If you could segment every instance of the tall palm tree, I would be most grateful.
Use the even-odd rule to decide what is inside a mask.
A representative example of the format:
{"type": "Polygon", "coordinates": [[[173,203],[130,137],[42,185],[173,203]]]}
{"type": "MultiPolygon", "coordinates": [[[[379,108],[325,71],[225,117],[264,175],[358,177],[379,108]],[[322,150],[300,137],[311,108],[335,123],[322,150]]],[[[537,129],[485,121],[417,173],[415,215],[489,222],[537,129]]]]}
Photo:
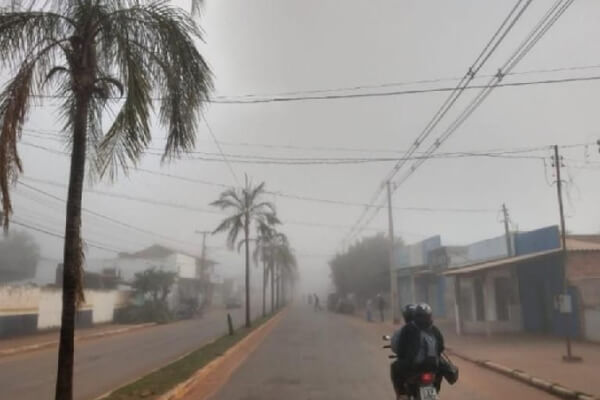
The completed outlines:
{"type": "Polygon", "coordinates": [[[297,273],[297,261],[294,252],[287,241],[277,244],[274,250],[274,256],[278,271],[278,288],[277,286],[278,299],[277,303],[280,307],[286,300],[286,294],[285,290],[286,284],[291,284],[295,278],[297,273]]]}
{"type": "Polygon", "coordinates": [[[297,265],[295,256],[290,246],[289,241],[286,235],[280,232],[275,232],[271,238],[269,245],[269,268],[271,275],[271,307],[273,311],[280,306],[283,280],[288,276],[292,276],[297,265]]]}
{"type": "Polygon", "coordinates": [[[262,314],[264,318],[266,315],[266,293],[269,275],[269,265],[271,264],[269,260],[270,256],[270,243],[275,231],[272,226],[260,225],[257,231],[256,245],[253,254],[254,263],[257,265],[261,262],[263,271],[262,290],[262,314]]]}
{"type": "Polygon", "coordinates": [[[262,199],[265,193],[265,182],[255,186],[246,178],[245,186],[242,188],[232,188],[225,191],[220,195],[219,199],[210,204],[221,209],[230,211],[231,215],[223,220],[213,232],[214,233],[228,231],[227,244],[230,249],[234,248],[237,242],[239,235],[243,234],[242,242],[245,249],[245,323],[246,327],[250,327],[251,323],[250,310],[250,239],[249,234],[251,229],[251,225],[262,226],[271,226],[280,223],[276,215],[275,208],[273,204],[262,199]]]}
{"type": "Polygon", "coordinates": [[[158,120],[167,130],[167,140],[163,160],[168,160],[193,147],[200,109],[207,100],[211,86],[210,71],[193,42],[200,38],[200,30],[188,12],[163,1],[107,0],[30,0],[13,2],[10,7],[0,9],[0,66],[14,72],[0,94],[0,189],[4,214],[3,225],[7,230],[12,208],[9,188],[23,168],[16,148],[33,100],[50,96],[60,100],[60,115],[64,124],[64,135],[70,145],[71,155],[65,225],[62,314],[55,399],[72,399],[74,318],[77,304],[83,300],[82,279],[83,245],[80,232],[82,193],[88,153],[93,157],[88,171],[99,177],[106,175],[114,178],[119,170],[134,166],[151,141],[150,114],[154,107],[153,95],[159,97],[158,120]],[[114,119],[106,131],[102,130],[103,115],[108,106],[114,112],[114,119]]]}

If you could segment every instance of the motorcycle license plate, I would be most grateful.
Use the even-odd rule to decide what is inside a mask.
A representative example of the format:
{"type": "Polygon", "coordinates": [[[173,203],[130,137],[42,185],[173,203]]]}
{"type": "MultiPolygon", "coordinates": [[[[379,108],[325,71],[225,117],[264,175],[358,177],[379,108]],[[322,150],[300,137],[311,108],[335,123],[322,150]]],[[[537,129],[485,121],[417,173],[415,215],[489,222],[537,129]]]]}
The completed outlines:
{"type": "Polygon", "coordinates": [[[420,390],[420,399],[423,400],[438,400],[437,392],[434,386],[424,386],[419,388],[419,392],[420,390]]]}

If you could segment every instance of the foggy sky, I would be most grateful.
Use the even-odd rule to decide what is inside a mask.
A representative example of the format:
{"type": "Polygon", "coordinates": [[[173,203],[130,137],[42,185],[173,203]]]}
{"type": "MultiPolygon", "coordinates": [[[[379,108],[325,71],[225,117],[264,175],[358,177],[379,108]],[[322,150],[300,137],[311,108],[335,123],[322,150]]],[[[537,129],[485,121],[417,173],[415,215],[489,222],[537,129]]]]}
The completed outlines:
{"type": "MultiPolygon", "coordinates": [[[[344,87],[462,76],[515,2],[511,1],[459,1],[445,2],[397,0],[384,1],[334,0],[207,0],[201,21],[206,43],[200,46],[215,75],[216,95],[233,96],[344,87]]],[[[394,211],[395,233],[409,243],[440,233],[444,244],[462,244],[503,233],[497,210],[506,202],[515,228],[525,230],[559,223],[552,172],[539,160],[468,158],[428,161],[394,194],[393,205],[399,207],[462,208],[491,210],[479,213],[394,211]]],[[[446,97],[445,92],[392,97],[243,105],[213,104],[204,113],[216,137],[223,142],[397,150],[407,149],[446,97]]],[[[598,104],[599,82],[497,89],[439,151],[467,151],[592,142],[600,138],[598,104]]],[[[240,182],[245,173],[255,181],[266,181],[269,190],[320,198],[367,203],[392,163],[300,166],[232,164],[240,182]]],[[[600,64],[595,38],[600,37],[600,3],[592,0],[578,0],[515,70],[523,71],[600,64]]],[[[199,251],[201,237],[194,231],[215,229],[220,215],[165,208],[86,193],[85,207],[131,224],[176,239],[182,249],[199,251]]],[[[597,232],[600,227],[598,165],[579,168],[585,160],[600,162],[597,146],[591,146],[586,154],[583,149],[565,151],[567,188],[566,203],[568,229],[575,232],[597,232]]],[[[103,182],[97,189],[205,208],[219,195],[221,188],[174,180],[135,171],[113,184],[103,182]]],[[[287,224],[283,226],[297,252],[301,274],[313,284],[328,275],[327,259],[339,249],[348,229],[311,227],[287,224]]],[[[348,226],[355,222],[361,208],[273,197],[282,220],[348,226]]],[[[85,237],[132,251],[154,242],[173,244],[86,215],[84,222],[85,237]]],[[[14,196],[16,213],[62,232],[64,225],[64,206],[20,187],[14,196]]],[[[68,162],[64,156],[21,145],[26,176],[66,183],[68,162]]],[[[493,74],[551,4],[535,1],[480,74],[493,74]]],[[[225,163],[182,160],[162,168],[162,172],[219,183],[236,183],[225,163]]],[[[382,157],[390,153],[275,149],[251,146],[222,144],[226,153],[297,157],[382,157]]],[[[224,235],[209,238],[210,256],[220,262],[223,273],[241,272],[242,256],[224,251],[224,235]]],[[[56,131],[62,127],[54,118],[52,103],[33,108],[27,128],[56,131]]],[[[59,259],[62,252],[61,241],[36,234],[41,243],[42,255],[59,259]]],[[[514,81],[599,74],[596,70],[521,75],[514,81]]],[[[204,124],[200,127],[196,150],[218,152],[204,124]]],[[[382,210],[364,234],[387,230],[387,216],[382,210]]],[[[23,141],[63,150],[58,142],[24,134],[23,141]]],[[[140,167],[155,170],[161,169],[158,157],[147,155],[140,167]]],[[[30,183],[65,198],[66,188],[30,183]]],[[[449,117],[458,113],[476,92],[467,92],[449,117]]],[[[155,127],[153,147],[164,145],[164,131],[155,127]]],[[[88,258],[114,256],[90,248],[88,258]]],[[[451,82],[407,87],[452,86],[451,82]]],[[[444,128],[453,120],[448,117],[438,128],[444,128]]]]}

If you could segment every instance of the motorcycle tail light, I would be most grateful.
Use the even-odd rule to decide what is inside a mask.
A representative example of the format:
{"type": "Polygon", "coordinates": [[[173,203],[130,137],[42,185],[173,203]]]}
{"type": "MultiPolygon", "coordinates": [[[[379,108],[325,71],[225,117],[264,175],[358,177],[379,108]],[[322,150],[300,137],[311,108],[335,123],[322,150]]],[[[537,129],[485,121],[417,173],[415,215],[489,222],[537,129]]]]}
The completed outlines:
{"type": "Polygon", "coordinates": [[[435,376],[433,373],[423,373],[421,376],[421,382],[424,384],[431,384],[434,382],[435,376]]]}

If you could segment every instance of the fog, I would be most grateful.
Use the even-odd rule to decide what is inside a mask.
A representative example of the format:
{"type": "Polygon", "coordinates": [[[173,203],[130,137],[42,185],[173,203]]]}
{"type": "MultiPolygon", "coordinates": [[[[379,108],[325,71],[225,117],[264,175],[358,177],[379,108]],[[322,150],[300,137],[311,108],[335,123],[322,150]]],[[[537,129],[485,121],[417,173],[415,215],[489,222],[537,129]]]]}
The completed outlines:
{"type": "MultiPolygon", "coordinates": [[[[342,13],[337,1],[281,2],[206,2],[201,22],[206,43],[199,45],[215,76],[215,96],[267,95],[279,93],[448,78],[441,86],[452,86],[454,77],[461,77],[509,7],[503,2],[488,3],[464,1],[445,4],[382,1],[375,7],[359,1],[345,1],[342,13]]],[[[154,154],[145,155],[139,170],[87,188],[112,194],[85,193],[84,206],[90,210],[156,234],[145,234],[88,214],[83,219],[85,238],[122,251],[135,251],[156,242],[196,253],[200,252],[200,236],[194,231],[215,229],[221,217],[207,206],[224,188],[199,182],[235,185],[246,174],[256,182],[265,181],[268,191],[288,195],[367,204],[394,162],[302,165],[260,164],[218,161],[220,152],[204,123],[198,130],[197,152],[211,153],[213,161],[196,160],[197,153],[165,165],[154,154]],[[123,199],[118,195],[207,210],[193,211],[123,199]],[[146,173],[143,169],[183,177],[190,181],[146,173]]],[[[286,158],[384,157],[408,148],[447,94],[443,92],[399,96],[259,104],[210,104],[204,116],[225,154],[286,158]]],[[[393,194],[395,233],[409,243],[440,233],[447,244],[461,244],[502,233],[496,210],[506,202],[515,226],[525,229],[558,223],[558,214],[548,157],[550,152],[540,152],[547,165],[540,160],[522,159],[466,158],[429,160],[393,194]],[[432,211],[401,210],[407,207],[428,208],[432,211]],[[444,209],[486,210],[461,213],[444,209]]],[[[591,82],[499,88],[441,148],[441,152],[501,149],[594,142],[598,138],[596,106],[598,83],[591,82]]],[[[330,257],[348,243],[348,232],[362,211],[360,206],[321,203],[274,195],[269,200],[274,202],[297,256],[304,285],[327,289],[330,257]]],[[[590,38],[600,29],[593,21],[600,5],[592,1],[579,1],[519,64],[518,72],[599,64],[590,38]]],[[[64,199],[68,159],[57,152],[66,149],[59,139],[62,127],[51,99],[33,108],[20,146],[25,170],[22,181],[64,199]]],[[[597,147],[565,150],[567,179],[567,227],[572,232],[598,232],[597,147]]],[[[17,183],[14,196],[15,215],[60,233],[64,224],[64,205],[17,183]]],[[[515,46],[545,5],[535,3],[481,73],[494,73],[497,66],[515,46]]],[[[209,237],[208,252],[224,275],[241,274],[242,255],[225,249],[223,235],[209,237]]],[[[60,260],[62,251],[61,239],[34,232],[44,257],[60,260]]],[[[526,74],[513,80],[534,80],[596,73],[592,70],[526,74]]],[[[381,209],[367,228],[350,239],[387,230],[387,214],[381,209]]],[[[114,253],[87,247],[88,259],[114,257],[114,253]]],[[[154,127],[152,149],[164,146],[164,131],[154,127]]],[[[407,89],[440,86],[436,83],[407,85],[407,89]]],[[[463,104],[474,94],[466,93],[463,104]]]]}
{"type": "MultiPolygon", "coordinates": [[[[266,398],[257,381],[293,392],[309,381],[308,389],[289,399],[311,398],[338,385],[357,393],[336,392],[331,398],[385,398],[390,392],[387,357],[373,338],[394,329],[390,320],[399,320],[399,306],[428,300],[455,348],[470,350],[460,361],[467,382],[483,382],[454,393],[455,398],[539,398],[462,363],[470,358],[505,362],[514,369],[540,368],[539,376],[583,393],[600,393],[587,368],[597,367],[600,357],[588,341],[600,341],[600,257],[600,184],[600,55],[596,39],[600,36],[600,1],[577,0],[509,72],[503,67],[549,7],[549,2],[532,2],[481,69],[471,69],[515,1],[313,0],[204,0],[198,21],[204,39],[195,43],[212,71],[215,86],[197,129],[195,149],[172,160],[162,161],[167,131],[154,113],[151,119],[152,142],[137,166],[100,180],[88,169],[84,183],[82,228],[85,273],[80,278],[85,288],[77,299],[77,328],[103,331],[128,325],[148,332],[77,346],[76,398],[94,398],[238,329],[253,318],[265,317],[294,295],[297,304],[283,312],[282,330],[273,329],[273,338],[236,378],[245,385],[236,395],[233,383],[219,398],[266,398]],[[215,202],[230,188],[238,195],[246,183],[266,185],[260,201],[273,204],[284,237],[251,226],[247,260],[241,233],[232,245],[226,229],[216,230],[232,212],[215,202]],[[551,354],[559,364],[558,337],[581,338],[574,348],[590,362],[564,378],[530,360],[551,354]],[[297,265],[297,281],[279,286],[266,272],[278,258],[297,265]],[[566,231],[560,225],[554,145],[559,146],[566,231]],[[493,263],[512,257],[541,257],[542,261],[507,266],[493,263]],[[316,296],[331,311],[356,314],[357,319],[343,318],[307,303],[316,296]],[[392,284],[388,244],[390,224],[394,231],[392,284]],[[561,258],[560,232],[570,233],[564,242],[571,264],[561,258]],[[535,358],[510,352],[539,345],[535,358]],[[474,76],[465,90],[455,89],[469,72],[474,76]],[[520,332],[550,335],[538,343],[520,332]],[[250,291],[244,292],[246,261],[250,271],[250,291]],[[418,243],[433,238],[437,244],[433,250],[418,243]],[[291,357],[285,343],[299,347],[291,357]],[[470,263],[477,266],[473,271],[459,269],[470,263]],[[331,353],[340,358],[332,369],[331,353]],[[367,358],[375,353],[382,365],[367,358]],[[450,100],[448,112],[438,112],[450,100]],[[244,307],[249,292],[252,307],[244,307]],[[474,334],[473,343],[461,335],[474,334]],[[359,343],[354,353],[345,349],[359,343]]],[[[7,234],[0,239],[0,304],[0,352],[0,385],[16,398],[47,398],[56,361],[50,351],[12,360],[11,348],[30,345],[17,335],[42,334],[46,344],[57,338],[63,304],[61,285],[71,131],[65,130],[58,98],[50,96],[34,100],[18,145],[24,171],[10,186],[14,211],[7,234]],[[40,372],[20,387],[14,384],[40,364],[40,372]]],[[[122,100],[112,98],[102,121],[106,131],[122,100]]],[[[0,70],[2,88],[15,71],[0,70]]],[[[271,218],[269,205],[263,204],[263,222],[271,218]]],[[[190,0],[174,0],[175,4],[189,10],[190,0]]],[[[213,354],[227,354],[220,346],[213,354]]]]}

